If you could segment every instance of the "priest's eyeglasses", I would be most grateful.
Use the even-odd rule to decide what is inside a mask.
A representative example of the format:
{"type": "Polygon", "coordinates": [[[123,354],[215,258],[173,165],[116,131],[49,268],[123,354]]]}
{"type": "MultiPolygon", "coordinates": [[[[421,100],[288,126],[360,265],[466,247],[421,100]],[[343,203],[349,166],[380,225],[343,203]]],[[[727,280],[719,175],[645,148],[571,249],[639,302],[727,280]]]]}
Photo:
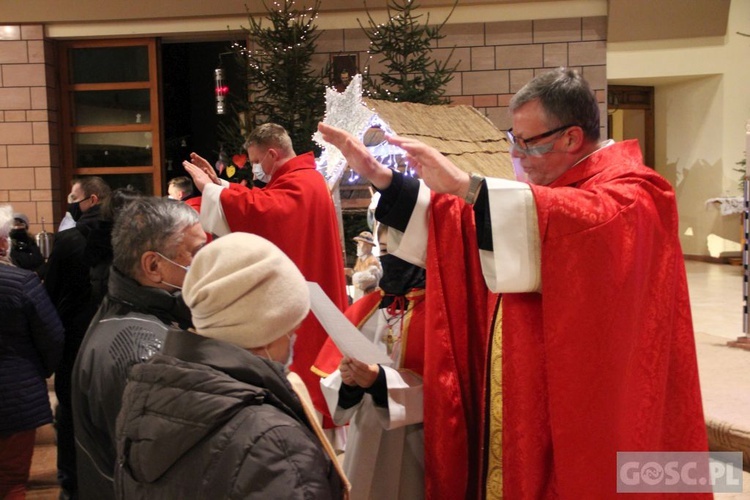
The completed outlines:
{"type": "Polygon", "coordinates": [[[537,146],[529,145],[532,143],[568,129],[576,124],[567,124],[529,138],[524,139],[514,135],[512,128],[508,129],[506,133],[511,144],[511,152],[515,151],[521,154],[529,156],[541,156],[551,151],[554,146],[554,141],[537,146]]]}

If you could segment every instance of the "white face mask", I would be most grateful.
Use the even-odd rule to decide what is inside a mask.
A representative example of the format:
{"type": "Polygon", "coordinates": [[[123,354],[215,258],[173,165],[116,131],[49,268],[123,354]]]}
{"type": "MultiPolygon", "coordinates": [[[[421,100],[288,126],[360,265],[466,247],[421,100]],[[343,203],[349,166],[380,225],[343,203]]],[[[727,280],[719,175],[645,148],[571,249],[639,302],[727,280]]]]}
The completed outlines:
{"type": "MultiPolygon", "coordinates": [[[[293,361],[294,344],[297,336],[295,332],[290,334],[286,334],[289,340],[289,348],[288,353],[287,360],[283,363],[284,373],[288,373],[290,371],[290,367],[293,361]]],[[[265,355],[266,359],[273,360],[271,356],[266,347],[264,347],[265,355]]]]}
{"type": "Polygon", "coordinates": [[[517,181],[524,182],[529,182],[526,174],[522,167],[520,157],[511,156],[512,164],[517,181]]]}
{"type": "Polygon", "coordinates": [[[260,163],[252,164],[252,171],[256,179],[264,183],[268,183],[271,179],[271,175],[269,175],[264,172],[260,163]]]}
{"type": "MultiPolygon", "coordinates": [[[[190,265],[186,266],[184,266],[172,260],[160,253],[160,252],[156,251],[155,253],[156,253],[169,262],[174,265],[181,268],[187,273],[190,267],[190,265]]],[[[162,278],[162,283],[163,283],[176,289],[177,290],[182,290],[182,287],[165,281],[162,278]]]]}

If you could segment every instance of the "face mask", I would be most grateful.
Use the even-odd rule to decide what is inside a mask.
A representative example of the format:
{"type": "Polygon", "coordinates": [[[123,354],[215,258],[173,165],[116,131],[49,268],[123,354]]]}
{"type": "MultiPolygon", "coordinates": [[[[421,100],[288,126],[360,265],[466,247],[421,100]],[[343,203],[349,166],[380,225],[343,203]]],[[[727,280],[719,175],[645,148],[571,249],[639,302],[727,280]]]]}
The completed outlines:
{"type": "MultiPolygon", "coordinates": [[[[290,371],[290,367],[293,362],[293,358],[294,344],[296,340],[296,332],[291,334],[287,334],[289,341],[289,346],[287,360],[283,364],[284,372],[287,373],[290,371]]],[[[266,359],[273,360],[269,352],[266,347],[264,347],[265,355],[266,359]]]]}
{"type": "Polygon", "coordinates": [[[361,257],[367,255],[367,251],[366,253],[365,250],[364,245],[360,243],[357,247],[357,257],[361,257]]]}
{"type": "Polygon", "coordinates": [[[511,156],[512,165],[513,167],[516,179],[521,182],[528,182],[528,178],[525,172],[522,167],[520,158],[513,156],[511,156]]]}
{"type": "Polygon", "coordinates": [[[13,229],[9,232],[9,236],[14,240],[24,240],[28,239],[28,234],[27,234],[25,229],[13,229]]]}
{"type": "Polygon", "coordinates": [[[289,350],[288,357],[284,365],[284,372],[288,372],[293,361],[294,345],[297,337],[296,333],[288,334],[287,335],[289,339],[289,350]]]}
{"type": "MultiPolygon", "coordinates": [[[[190,267],[189,265],[187,266],[183,266],[168,258],[159,252],[155,251],[157,254],[172,264],[182,269],[187,273],[190,267]]],[[[174,288],[178,290],[182,290],[182,286],[175,285],[165,281],[162,278],[162,283],[163,283],[174,288]]]]}
{"type": "Polygon", "coordinates": [[[80,202],[75,202],[73,203],[68,203],[67,207],[67,211],[69,212],[74,221],[78,221],[82,215],[82,212],[80,208],[80,202]]]}
{"type": "Polygon", "coordinates": [[[271,175],[269,175],[264,172],[260,163],[252,164],[252,171],[256,179],[264,183],[268,183],[271,179],[271,175]]]}

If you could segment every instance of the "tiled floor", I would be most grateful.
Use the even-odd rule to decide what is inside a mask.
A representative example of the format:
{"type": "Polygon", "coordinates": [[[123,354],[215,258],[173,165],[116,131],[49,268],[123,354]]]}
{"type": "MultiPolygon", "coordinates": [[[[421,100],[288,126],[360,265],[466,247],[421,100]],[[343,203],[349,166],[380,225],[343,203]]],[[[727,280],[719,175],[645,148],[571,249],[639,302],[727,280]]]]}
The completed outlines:
{"type": "MultiPolygon", "coordinates": [[[[686,261],[696,341],[697,352],[705,415],[707,419],[730,423],[733,427],[750,431],[750,351],[727,347],[726,343],[743,335],[743,267],[691,261],[686,261]]],[[[731,500],[750,499],[750,473],[744,472],[743,477],[743,493],[715,493],[716,500],[731,500]]]]}
{"type": "MultiPolygon", "coordinates": [[[[744,425],[750,431],[750,352],[726,347],[726,342],[743,335],[743,267],[686,261],[695,330],[704,406],[707,418],[718,418],[736,425],[744,425]]],[[[37,485],[54,483],[55,461],[54,446],[39,447],[34,459],[33,478],[37,485]]],[[[722,493],[714,495],[717,500],[731,500],[750,499],[750,473],[743,473],[743,493],[722,493]]],[[[48,487],[29,492],[28,499],[51,500],[57,498],[58,489],[48,487]]]]}

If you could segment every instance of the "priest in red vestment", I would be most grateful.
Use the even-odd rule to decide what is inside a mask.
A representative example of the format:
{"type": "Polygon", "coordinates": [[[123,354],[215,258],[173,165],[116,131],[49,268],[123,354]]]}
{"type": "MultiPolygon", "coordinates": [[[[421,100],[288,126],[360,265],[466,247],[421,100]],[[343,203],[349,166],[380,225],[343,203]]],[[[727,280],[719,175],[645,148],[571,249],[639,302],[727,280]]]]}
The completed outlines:
{"type": "MultiPolygon", "coordinates": [[[[249,159],[266,184],[263,188],[250,189],[240,184],[221,183],[210,164],[194,152],[191,156],[192,162],[183,162],[202,194],[200,220],[205,230],[220,236],[232,232],[242,231],[259,235],[274,243],[295,263],[307,280],[318,283],[331,300],[343,311],[347,305],[343,259],[335,209],[323,176],[317,171],[312,152],[296,156],[290,137],[284,128],[276,124],[269,123],[260,126],[251,132],[245,144],[249,159]]],[[[327,335],[313,315],[309,315],[298,330],[291,370],[296,372],[304,381],[318,410],[325,413],[325,405],[319,386],[319,377],[309,370],[327,335]]]]}
{"type": "MultiPolygon", "coordinates": [[[[643,162],[637,142],[599,142],[599,113],[596,99],[585,81],[576,72],[562,68],[536,77],[512,99],[511,153],[529,183],[465,174],[434,149],[412,139],[389,138],[407,151],[407,158],[431,190],[455,195],[474,205],[479,252],[484,278],[490,290],[503,293],[490,346],[485,400],[488,404],[480,448],[486,445],[481,462],[485,489],[479,494],[488,498],[616,498],[618,480],[617,453],[633,451],[707,451],[707,446],[684,261],[678,238],[678,217],[673,187],[643,162]]],[[[386,196],[399,175],[381,166],[350,135],[321,124],[324,139],[340,148],[353,168],[383,191],[380,203],[405,214],[406,222],[385,221],[404,232],[400,240],[407,253],[399,256],[416,264],[426,259],[430,276],[429,246],[438,246],[438,261],[462,262],[467,253],[454,250],[434,232],[434,226],[465,225],[459,218],[433,210],[424,184],[418,187],[419,194],[408,201],[409,186],[386,196]]],[[[642,495],[638,498],[656,498],[660,494],[642,495]]]]}

